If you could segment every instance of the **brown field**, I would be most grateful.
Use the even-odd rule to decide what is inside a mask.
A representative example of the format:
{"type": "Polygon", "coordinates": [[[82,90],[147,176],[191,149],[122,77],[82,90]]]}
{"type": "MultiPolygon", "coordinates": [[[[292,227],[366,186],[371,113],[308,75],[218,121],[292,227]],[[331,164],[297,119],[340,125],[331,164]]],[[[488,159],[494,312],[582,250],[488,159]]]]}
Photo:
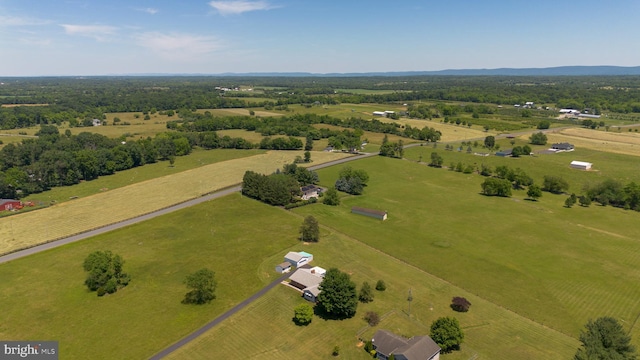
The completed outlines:
{"type": "MultiPolygon", "coordinates": [[[[250,131],[239,129],[234,129],[230,130],[220,130],[215,132],[221,137],[225,136],[229,136],[233,138],[238,137],[243,138],[253,143],[259,143],[264,137],[264,136],[254,131],[250,131]]],[[[272,135],[271,138],[288,137],[285,135],[272,135]]],[[[298,137],[304,144],[305,138],[303,137],[298,137]]]]}
{"type": "MultiPolygon", "coordinates": [[[[250,109],[240,108],[234,109],[202,109],[195,111],[198,113],[203,113],[207,111],[211,112],[215,116],[249,116],[250,109]]],[[[261,117],[278,116],[282,116],[283,114],[272,112],[260,110],[254,110],[256,116],[261,117]]]]}
{"type": "MultiPolygon", "coordinates": [[[[573,144],[577,147],[582,147],[600,151],[639,156],[640,156],[640,134],[623,130],[620,133],[612,131],[606,132],[580,128],[561,129],[559,133],[547,133],[548,143],[567,142],[573,144]]],[[[522,138],[528,139],[529,135],[522,138]]]]}
{"type": "Polygon", "coordinates": [[[2,104],[0,107],[4,107],[9,108],[23,106],[29,107],[40,106],[49,106],[49,104],[2,104]]]}
{"type": "Polygon", "coordinates": [[[478,126],[469,128],[466,126],[458,126],[441,123],[437,120],[430,121],[426,120],[412,119],[402,118],[398,120],[394,120],[386,118],[380,118],[380,121],[387,122],[396,122],[402,125],[409,125],[412,127],[421,129],[425,127],[429,127],[438,130],[442,133],[441,141],[447,142],[463,140],[475,138],[483,138],[489,135],[495,134],[495,132],[485,132],[478,126]]]}
{"type": "MultiPolygon", "coordinates": [[[[0,218],[0,254],[8,253],[13,251],[121,221],[173,205],[241,182],[245,171],[250,170],[263,173],[270,173],[290,162],[297,156],[303,156],[303,151],[272,151],[265,154],[220,162],[166,176],[63,203],[39,210],[8,217],[0,218]]],[[[314,165],[349,156],[350,154],[321,152],[313,152],[312,157],[314,165]]]]}

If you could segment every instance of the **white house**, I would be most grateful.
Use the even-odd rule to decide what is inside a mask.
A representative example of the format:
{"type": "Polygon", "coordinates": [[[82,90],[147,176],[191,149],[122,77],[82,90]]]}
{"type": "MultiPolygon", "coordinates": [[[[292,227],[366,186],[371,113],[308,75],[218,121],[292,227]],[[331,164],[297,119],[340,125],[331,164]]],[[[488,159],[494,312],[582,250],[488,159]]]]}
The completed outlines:
{"type": "Polygon", "coordinates": [[[591,169],[593,164],[588,162],[578,161],[573,161],[570,163],[570,167],[573,168],[583,170],[589,170],[591,169]]]}
{"type": "Polygon", "coordinates": [[[309,253],[302,251],[300,252],[290,252],[286,254],[285,259],[284,257],[285,262],[289,262],[292,266],[299,267],[311,262],[313,259],[313,255],[309,253]]]}

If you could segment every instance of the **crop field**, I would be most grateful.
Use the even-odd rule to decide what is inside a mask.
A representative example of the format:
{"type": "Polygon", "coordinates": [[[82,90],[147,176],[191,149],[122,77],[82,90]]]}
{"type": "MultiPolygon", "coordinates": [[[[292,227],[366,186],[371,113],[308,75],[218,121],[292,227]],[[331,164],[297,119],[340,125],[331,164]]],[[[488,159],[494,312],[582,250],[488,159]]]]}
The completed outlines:
{"type": "MultiPolygon", "coordinates": [[[[10,252],[131,218],[203,195],[241,182],[246,169],[262,173],[270,173],[293,161],[296,156],[303,156],[303,151],[280,152],[272,151],[265,154],[219,162],[136,183],[132,185],[105,191],[101,193],[62,203],[46,208],[0,219],[0,254],[10,252]]],[[[319,164],[330,160],[346,157],[350,154],[319,152],[314,152],[312,156],[313,164],[319,164]]]]}
{"type": "MultiPolygon", "coordinates": [[[[305,215],[312,214],[323,224],[374,247],[481,297],[539,323],[575,338],[588,319],[600,316],[612,316],[620,319],[626,330],[631,331],[636,345],[640,344],[640,330],[633,326],[640,313],[640,256],[638,212],[597,206],[568,208],[562,207],[566,196],[546,194],[537,202],[526,201],[524,191],[516,191],[512,198],[485,197],[479,194],[482,177],[475,174],[464,174],[394,159],[368,158],[351,165],[369,172],[371,180],[363,196],[343,198],[341,205],[335,208],[318,206],[298,208],[293,211],[305,215]],[[389,211],[389,220],[382,222],[349,213],[350,206],[359,206],[389,211]]],[[[540,179],[534,169],[543,168],[546,174],[563,175],[567,167],[553,162],[557,155],[527,164],[519,159],[509,159],[533,176],[539,184],[540,179]]],[[[331,184],[340,167],[319,170],[321,182],[331,184]]],[[[615,166],[623,166],[624,162],[608,156],[611,163],[599,173],[605,173],[615,166]]],[[[628,172],[629,168],[637,165],[629,164],[619,172],[638,179],[640,172],[628,172]]],[[[573,181],[579,177],[598,176],[597,172],[577,172],[573,181]]],[[[450,154],[444,153],[446,164],[450,154]]],[[[421,150],[412,147],[409,152],[421,150]]]]}
{"type": "MultiPolygon", "coordinates": [[[[383,279],[388,287],[384,292],[375,291],[374,302],[359,305],[356,317],[340,321],[325,321],[315,316],[310,326],[298,327],[292,323],[293,308],[304,301],[296,291],[283,286],[272,290],[264,297],[170,356],[170,359],[198,359],[221,358],[234,353],[241,358],[291,358],[298,356],[307,359],[328,359],[335,345],[340,347],[340,357],[350,359],[371,359],[363,349],[359,339],[370,339],[376,329],[386,329],[410,336],[428,334],[431,322],[440,316],[453,316],[459,319],[466,336],[461,351],[446,355],[445,359],[489,358],[494,359],[567,359],[578,346],[577,340],[530,321],[424,272],[330,229],[324,229],[319,244],[293,247],[290,250],[304,250],[314,254],[314,264],[325,268],[336,267],[350,274],[359,288],[365,280],[373,286],[378,279],[383,279]],[[469,313],[456,313],[448,307],[453,296],[464,296],[473,304],[469,313]],[[377,327],[369,327],[362,317],[367,311],[376,311],[383,319],[377,327]],[[409,316],[406,298],[410,287],[414,298],[409,316]],[[545,342],[544,348],[538,345],[545,342]]],[[[263,271],[273,272],[273,265],[281,261],[281,253],[262,263],[263,271]]],[[[311,208],[323,208],[327,206],[316,204],[311,208]]]]}
{"type": "Polygon", "coordinates": [[[283,216],[283,210],[273,207],[262,206],[237,194],[229,196],[93,238],[0,265],[0,307],[3,311],[0,326],[0,338],[9,340],[34,339],[54,339],[59,341],[61,358],[85,360],[90,353],[90,359],[140,359],[148,357],[196,329],[257,291],[266,284],[256,274],[261,259],[284,253],[295,244],[299,223],[298,218],[283,216]],[[122,256],[125,261],[124,270],[131,275],[132,281],[128,286],[114,294],[100,298],[87,290],[83,283],[86,275],[81,267],[86,255],[98,250],[110,250],[122,256]],[[183,283],[184,277],[204,267],[216,272],[217,298],[210,305],[194,306],[180,304],[187,290],[183,283]],[[250,228],[257,228],[263,231],[246,231],[250,228]]]}
{"type": "Polygon", "coordinates": [[[611,130],[607,132],[581,128],[562,129],[559,133],[552,133],[548,134],[549,143],[562,142],[568,142],[574,144],[577,148],[582,147],[607,152],[640,156],[640,134],[635,132],[629,132],[625,130],[619,132],[611,130]]]}

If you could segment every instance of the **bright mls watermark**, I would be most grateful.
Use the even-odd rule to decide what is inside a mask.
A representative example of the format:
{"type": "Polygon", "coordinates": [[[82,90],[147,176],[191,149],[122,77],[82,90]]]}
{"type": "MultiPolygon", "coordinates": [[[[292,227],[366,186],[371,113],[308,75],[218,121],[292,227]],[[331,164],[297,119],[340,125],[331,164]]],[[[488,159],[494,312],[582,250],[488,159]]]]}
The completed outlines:
{"type": "Polygon", "coordinates": [[[49,360],[58,360],[59,349],[58,341],[4,341],[0,340],[0,360],[26,359],[49,360]]]}

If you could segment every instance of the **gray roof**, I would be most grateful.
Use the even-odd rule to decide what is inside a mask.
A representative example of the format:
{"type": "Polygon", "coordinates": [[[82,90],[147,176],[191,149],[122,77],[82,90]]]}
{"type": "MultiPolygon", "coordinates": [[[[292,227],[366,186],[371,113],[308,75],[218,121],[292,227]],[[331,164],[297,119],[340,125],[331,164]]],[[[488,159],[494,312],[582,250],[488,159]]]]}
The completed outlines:
{"type": "Polygon", "coordinates": [[[319,289],[319,285],[315,285],[304,289],[304,291],[311,293],[314,297],[318,297],[319,293],[320,295],[321,290],[319,289]]]}
{"type": "Polygon", "coordinates": [[[292,265],[288,262],[283,262],[283,263],[276,265],[284,269],[285,268],[291,267],[292,265]]]}
{"type": "Polygon", "coordinates": [[[440,352],[440,348],[429,336],[416,336],[409,339],[399,336],[386,330],[378,330],[374,335],[372,340],[376,348],[376,350],[386,356],[388,356],[392,353],[395,355],[402,355],[408,360],[421,360],[430,359],[435,355],[440,352]]]}
{"type": "Polygon", "coordinates": [[[323,278],[318,275],[311,273],[309,269],[299,268],[291,275],[290,280],[298,283],[306,287],[305,289],[310,287],[317,286],[322,282],[323,278]]]}
{"type": "Polygon", "coordinates": [[[303,257],[300,253],[296,252],[288,252],[285,257],[286,260],[291,260],[296,262],[300,261],[303,257]]]}

